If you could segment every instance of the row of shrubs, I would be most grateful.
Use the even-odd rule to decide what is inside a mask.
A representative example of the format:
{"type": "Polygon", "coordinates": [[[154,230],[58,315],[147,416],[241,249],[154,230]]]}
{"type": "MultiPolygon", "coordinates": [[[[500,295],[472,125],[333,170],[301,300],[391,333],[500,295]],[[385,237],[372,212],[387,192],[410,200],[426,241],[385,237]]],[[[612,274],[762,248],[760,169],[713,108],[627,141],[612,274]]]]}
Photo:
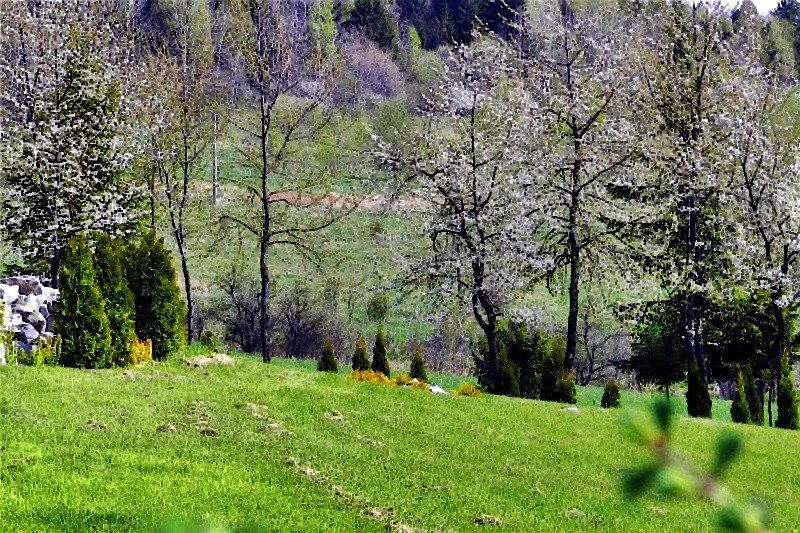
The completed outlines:
{"type": "Polygon", "coordinates": [[[477,353],[474,354],[476,372],[480,386],[489,392],[495,394],[571,404],[576,403],[576,390],[574,376],[564,368],[564,343],[560,337],[552,336],[539,329],[531,331],[525,324],[515,321],[499,320],[497,327],[497,355],[495,359],[490,353],[488,341],[484,338],[479,341],[477,353]]]}
{"type": "Polygon", "coordinates": [[[102,234],[93,235],[91,240],[84,234],[75,235],[68,243],[58,270],[60,297],[54,311],[54,329],[61,339],[58,363],[63,366],[82,368],[105,368],[138,364],[154,359],[165,359],[184,344],[184,306],[177,284],[177,276],[164,241],[152,232],[147,232],[134,244],[126,246],[121,239],[102,234]]]}

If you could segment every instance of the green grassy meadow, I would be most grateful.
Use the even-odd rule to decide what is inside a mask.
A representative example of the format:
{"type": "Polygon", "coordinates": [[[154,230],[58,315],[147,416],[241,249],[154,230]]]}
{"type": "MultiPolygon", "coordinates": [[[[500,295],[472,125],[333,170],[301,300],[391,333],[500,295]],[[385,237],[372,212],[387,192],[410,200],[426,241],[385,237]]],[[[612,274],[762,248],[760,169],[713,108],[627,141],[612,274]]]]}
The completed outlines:
{"type": "MultiPolygon", "coordinates": [[[[564,411],[561,405],[499,397],[464,398],[350,381],[343,370],[338,376],[314,372],[309,362],[278,360],[266,366],[253,357],[237,356],[235,365],[191,369],[179,360],[130,370],[80,371],[61,368],[0,367],[0,531],[153,531],[170,520],[187,523],[186,531],[197,531],[200,524],[223,526],[235,531],[543,531],[709,531],[710,504],[702,501],[675,501],[652,498],[633,503],[623,500],[618,487],[619,470],[645,461],[646,451],[629,441],[620,428],[619,412],[599,409],[599,389],[579,389],[580,414],[564,411]],[[475,525],[475,519],[485,514],[498,518],[500,525],[475,525]]],[[[730,471],[728,481],[736,495],[765,497],[776,514],[775,531],[792,531],[800,521],[799,434],[767,428],[735,426],[745,439],[745,453],[730,471]]],[[[702,464],[708,464],[714,440],[730,423],[680,418],[675,427],[675,443],[702,464]]],[[[648,397],[625,391],[623,404],[646,407],[648,397]]],[[[718,414],[728,409],[718,401],[718,414]]],[[[450,376],[447,388],[459,381],[450,376]]]]}

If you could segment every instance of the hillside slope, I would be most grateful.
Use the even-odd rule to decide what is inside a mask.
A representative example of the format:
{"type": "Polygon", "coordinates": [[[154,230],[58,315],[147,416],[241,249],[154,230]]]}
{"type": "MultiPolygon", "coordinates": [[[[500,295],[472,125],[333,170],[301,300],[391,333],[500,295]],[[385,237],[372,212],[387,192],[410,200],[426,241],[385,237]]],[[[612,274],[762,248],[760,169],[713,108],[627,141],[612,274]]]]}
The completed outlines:
{"type": "MultiPolygon", "coordinates": [[[[270,366],[239,357],[234,366],[193,369],[177,361],[134,370],[78,371],[59,368],[0,368],[0,531],[150,531],[169,518],[236,527],[260,523],[259,531],[371,531],[420,529],[430,531],[656,531],[707,530],[710,506],[703,502],[674,502],[655,499],[632,504],[621,499],[618,488],[618,469],[643,461],[645,452],[627,440],[619,429],[618,414],[587,406],[578,414],[563,411],[560,405],[496,397],[462,398],[350,381],[343,375],[323,375],[283,360],[270,366]],[[502,523],[496,527],[475,525],[477,516],[496,516],[502,523]]],[[[768,499],[777,515],[776,531],[788,531],[800,521],[800,482],[795,474],[800,457],[799,434],[763,428],[737,427],[745,436],[746,454],[732,469],[729,480],[737,495],[760,494],[768,499]]],[[[678,446],[706,462],[714,439],[727,423],[681,419],[675,429],[678,446]]]]}

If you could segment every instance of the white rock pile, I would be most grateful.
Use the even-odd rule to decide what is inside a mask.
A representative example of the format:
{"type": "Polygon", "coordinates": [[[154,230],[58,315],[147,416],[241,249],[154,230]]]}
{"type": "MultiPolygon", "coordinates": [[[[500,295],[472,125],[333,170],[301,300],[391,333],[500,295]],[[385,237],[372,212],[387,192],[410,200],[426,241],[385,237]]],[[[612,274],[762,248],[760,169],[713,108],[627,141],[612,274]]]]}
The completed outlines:
{"type": "MultiPolygon", "coordinates": [[[[2,315],[3,321],[1,330],[13,332],[14,340],[19,348],[29,353],[33,348],[38,339],[53,337],[51,314],[52,305],[58,298],[58,290],[46,287],[39,278],[32,276],[17,276],[0,279],[0,305],[4,307],[2,315]]],[[[0,342],[0,365],[6,364],[5,351],[5,346],[0,342]]]]}

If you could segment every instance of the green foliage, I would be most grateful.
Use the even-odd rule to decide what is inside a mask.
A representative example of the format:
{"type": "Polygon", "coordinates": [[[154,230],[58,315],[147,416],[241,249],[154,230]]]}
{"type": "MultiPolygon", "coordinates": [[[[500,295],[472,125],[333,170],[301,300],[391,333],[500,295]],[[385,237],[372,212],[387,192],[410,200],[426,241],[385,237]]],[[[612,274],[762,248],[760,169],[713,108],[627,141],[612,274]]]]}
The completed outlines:
{"type": "Polygon", "coordinates": [[[217,352],[218,348],[217,341],[215,335],[209,330],[204,330],[200,336],[199,341],[204,348],[210,352],[217,352]]]}
{"type": "Polygon", "coordinates": [[[548,340],[544,331],[536,330],[532,336],[526,324],[520,322],[510,321],[506,326],[505,323],[498,333],[499,342],[508,348],[508,356],[515,368],[517,375],[521,397],[532,399],[539,397],[540,379],[540,369],[544,356],[548,349],[548,340]]]}
{"type": "Polygon", "coordinates": [[[58,304],[54,311],[54,329],[62,338],[60,365],[82,368],[107,368],[113,365],[112,342],[108,316],[106,315],[104,298],[97,284],[92,255],[86,236],[80,233],[68,241],[59,269],[59,283],[60,295],[58,304]]]}
{"type": "Polygon", "coordinates": [[[382,323],[386,320],[390,307],[390,298],[388,293],[378,293],[371,298],[367,306],[367,316],[372,322],[382,323]]]}
{"type": "MultiPolygon", "coordinates": [[[[564,370],[564,345],[562,339],[552,339],[545,354],[542,364],[541,379],[540,400],[547,401],[561,402],[570,399],[569,397],[565,398],[564,393],[568,391],[568,381],[565,381],[564,370]]],[[[575,403],[567,401],[564,403],[575,403]]]]}
{"type": "Polygon", "coordinates": [[[321,372],[338,372],[338,362],[334,354],[333,342],[329,339],[326,339],[323,343],[321,356],[318,362],[317,370],[321,372]]]}
{"type": "Polygon", "coordinates": [[[562,372],[557,381],[555,390],[556,395],[553,401],[569,404],[577,404],[577,395],[576,386],[573,374],[567,371],[562,371],[562,372]]]}
{"type": "Polygon", "coordinates": [[[676,305],[670,301],[650,302],[639,317],[632,333],[632,351],[630,366],[639,382],[656,384],[668,394],[670,385],[684,379],[686,371],[686,359],[681,348],[680,314],[676,305]]]}
{"type": "Polygon", "coordinates": [[[95,247],[94,261],[97,283],[105,302],[105,309],[108,317],[111,334],[111,343],[114,366],[125,366],[131,362],[131,347],[135,339],[135,328],[133,295],[129,289],[123,273],[122,261],[124,250],[121,238],[112,239],[105,233],[97,235],[95,247]]]}
{"type": "Polygon", "coordinates": [[[505,345],[501,345],[499,349],[498,358],[497,380],[491,393],[495,394],[514,397],[520,396],[520,390],[518,381],[516,371],[508,356],[508,350],[505,345]]]}
{"type": "Polygon", "coordinates": [[[373,349],[373,355],[371,365],[370,367],[372,371],[381,373],[390,378],[390,369],[386,349],[386,342],[384,336],[383,329],[379,327],[376,334],[375,343],[373,349]]]}
{"type": "Polygon", "coordinates": [[[616,408],[620,407],[620,387],[618,383],[612,380],[607,382],[604,387],[604,390],[601,402],[601,408],[616,408]]]}
{"type": "Polygon", "coordinates": [[[781,362],[781,370],[777,394],[777,403],[778,411],[776,423],[776,427],[793,430],[798,429],[798,410],[797,399],[792,374],[792,369],[788,357],[784,355],[781,362]]]}
{"type": "Polygon", "coordinates": [[[352,360],[352,365],[351,367],[353,371],[366,370],[370,370],[370,363],[368,358],[366,344],[363,338],[359,338],[356,342],[356,346],[352,360]]]}
{"type": "Polygon", "coordinates": [[[662,398],[654,406],[654,414],[652,418],[640,412],[630,413],[625,421],[633,438],[650,449],[654,458],[646,465],[627,469],[622,476],[622,491],[629,498],[638,498],[651,491],[661,495],[683,498],[694,497],[708,499],[716,506],[715,523],[721,530],[742,533],[766,533],[770,518],[768,510],[760,504],[739,504],[719,481],[722,475],[740,454],[742,449],[741,439],[735,434],[722,434],[717,441],[712,468],[706,473],[697,468],[688,460],[671,448],[669,441],[672,410],[668,401],[662,398]]]}
{"type": "Polygon", "coordinates": [[[355,0],[354,7],[351,13],[351,20],[354,25],[362,29],[368,38],[378,44],[381,48],[394,54],[398,53],[399,47],[397,23],[385,3],[381,0],[355,0]]]}
{"type": "Polygon", "coordinates": [[[755,379],[750,365],[748,364],[742,368],[742,377],[744,381],[744,390],[750,416],[750,422],[755,425],[764,425],[764,411],[762,399],[757,389],[755,379]]]}
{"type": "Polygon", "coordinates": [[[164,244],[164,239],[156,236],[155,232],[150,231],[143,236],[138,246],[134,246],[130,249],[126,272],[129,286],[134,295],[135,313],[135,328],[137,336],[141,339],[151,339],[153,343],[153,357],[157,360],[165,359],[177,351],[185,342],[184,326],[185,308],[177,283],[177,276],[169,253],[164,244]]]}
{"type": "Polygon", "coordinates": [[[17,351],[16,359],[27,366],[58,366],[61,354],[61,340],[60,335],[45,339],[41,338],[37,341],[34,349],[27,353],[21,350],[17,351]]]}
{"type": "Polygon", "coordinates": [[[708,389],[703,380],[697,362],[693,361],[689,368],[688,377],[688,386],[686,394],[688,416],[695,417],[711,418],[711,407],[712,403],[708,389]]]}
{"type": "Polygon", "coordinates": [[[745,391],[745,384],[743,374],[744,373],[740,370],[737,377],[736,384],[736,389],[730,411],[732,422],[741,423],[747,424],[751,422],[751,417],[745,391]]]}
{"type": "Polygon", "coordinates": [[[422,356],[421,348],[418,343],[414,350],[412,357],[410,369],[410,377],[417,380],[427,382],[428,380],[427,372],[425,362],[422,356]]]}

